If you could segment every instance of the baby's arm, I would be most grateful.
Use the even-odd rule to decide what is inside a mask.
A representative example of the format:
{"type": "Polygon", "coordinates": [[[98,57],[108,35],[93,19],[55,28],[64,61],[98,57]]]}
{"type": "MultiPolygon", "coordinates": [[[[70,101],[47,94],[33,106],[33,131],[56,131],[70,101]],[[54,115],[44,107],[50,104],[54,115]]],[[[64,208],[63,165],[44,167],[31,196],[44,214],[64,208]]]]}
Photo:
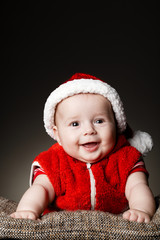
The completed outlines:
{"type": "Polygon", "coordinates": [[[127,199],[129,203],[129,210],[123,213],[123,218],[132,221],[143,222],[148,223],[151,219],[155,212],[156,206],[155,208],[155,203],[153,195],[148,185],[147,179],[145,174],[142,172],[136,172],[131,174],[128,178],[126,185],[125,194],[127,199]]]}
{"type": "Polygon", "coordinates": [[[44,175],[38,175],[33,184],[24,194],[18,205],[16,212],[12,213],[11,216],[11,217],[16,218],[26,218],[35,220],[39,218],[40,215],[45,209],[48,205],[50,203],[54,200],[55,194],[55,192],[52,185],[49,180],[47,176],[43,174],[44,175]]]}

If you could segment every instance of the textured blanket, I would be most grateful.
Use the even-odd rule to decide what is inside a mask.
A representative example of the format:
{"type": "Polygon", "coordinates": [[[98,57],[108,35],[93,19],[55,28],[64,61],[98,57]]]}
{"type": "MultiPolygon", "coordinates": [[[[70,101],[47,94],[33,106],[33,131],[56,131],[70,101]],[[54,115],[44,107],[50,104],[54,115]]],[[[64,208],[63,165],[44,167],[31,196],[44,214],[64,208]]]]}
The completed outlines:
{"type": "Polygon", "coordinates": [[[155,239],[160,239],[160,196],[156,197],[157,206],[157,210],[151,222],[147,224],[143,223],[130,222],[123,219],[121,215],[115,215],[108,213],[97,211],[78,211],[68,212],[70,211],[55,212],[48,214],[42,217],[40,221],[27,220],[23,219],[13,219],[8,215],[14,211],[15,211],[17,204],[16,202],[0,197],[0,239],[68,239],[92,239],[90,240],[99,239],[119,239],[131,239],[129,240],[136,239],[142,240],[155,239]]]}

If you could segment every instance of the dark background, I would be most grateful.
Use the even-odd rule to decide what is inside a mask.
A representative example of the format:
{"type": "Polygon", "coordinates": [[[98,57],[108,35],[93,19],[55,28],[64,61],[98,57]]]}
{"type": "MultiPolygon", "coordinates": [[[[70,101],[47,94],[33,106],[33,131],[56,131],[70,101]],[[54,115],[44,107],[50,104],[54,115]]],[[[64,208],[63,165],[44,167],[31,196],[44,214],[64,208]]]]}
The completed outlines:
{"type": "Polygon", "coordinates": [[[155,196],[160,193],[160,151],[159,147],[160,121],[160,100],[158,75],[159,65],[159,42],[158,7],[154,1],[130,1],[52,1],[53,3],[30,1],[0,1],[2,13],[2,27],[1,44],[3,59],[1,74],[1,101],[0,114],[1,128],[0,159],[1,163],[0,172],[0,195],[17,201],[28,187],[30,168],[33,159],[42,151],[47,149],[53,144],[53,140],[47,135],[43,126],[43,110],[46,99],[52,90],[76,72],[83,72],[91,74],[103,79],[117,89],[123,101],[128,121],[133,129],[146,131],[152,135],[154,142],[154,148],[145,159],[147,168],[150,173],[149,182],[155,196]]]}

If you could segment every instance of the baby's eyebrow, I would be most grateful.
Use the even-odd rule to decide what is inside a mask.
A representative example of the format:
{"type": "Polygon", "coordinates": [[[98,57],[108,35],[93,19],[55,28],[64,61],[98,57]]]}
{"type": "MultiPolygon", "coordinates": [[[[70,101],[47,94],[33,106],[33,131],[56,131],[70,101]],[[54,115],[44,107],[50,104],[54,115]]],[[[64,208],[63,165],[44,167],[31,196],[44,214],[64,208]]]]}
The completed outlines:
{"type": "Polygon", "coordinates": [[[101,112],[96,112],[96,115],[105,115],[109,112],[108,111],[105,111],[101,112]]]}
{"type": "Polygon", "coordinates": [[[69,117],[66,119],[65,118],[65,123],[76,121],[78,121],[79,117],[78,114],[77,116],[69,117]]]}
{"type": "Polygon", "coordinates": [[[111,114],[111,112],[109,111],[105,111],[103,112],[98,112],[94,115],[97,116],[101,116],[99,117],[103,116],[107,116],[111,114]]]}

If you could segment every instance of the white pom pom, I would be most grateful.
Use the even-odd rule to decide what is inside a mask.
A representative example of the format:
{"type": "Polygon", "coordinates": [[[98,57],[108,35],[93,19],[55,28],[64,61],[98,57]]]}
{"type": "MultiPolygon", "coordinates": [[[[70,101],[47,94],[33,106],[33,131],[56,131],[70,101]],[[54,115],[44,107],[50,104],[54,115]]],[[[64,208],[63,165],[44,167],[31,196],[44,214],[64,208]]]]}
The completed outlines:
{"type": "Polygon", "coordinates": [[[131,146],[135,147],[136,149],[142,153],[142,155],[146,156],[149,151],[151,151],[151,150],[153,146],[153,142],[151,137],[148,133],[144,132],[138,130],[134,132],[133,138],[128,139],[129,142],[131,146]]]}

